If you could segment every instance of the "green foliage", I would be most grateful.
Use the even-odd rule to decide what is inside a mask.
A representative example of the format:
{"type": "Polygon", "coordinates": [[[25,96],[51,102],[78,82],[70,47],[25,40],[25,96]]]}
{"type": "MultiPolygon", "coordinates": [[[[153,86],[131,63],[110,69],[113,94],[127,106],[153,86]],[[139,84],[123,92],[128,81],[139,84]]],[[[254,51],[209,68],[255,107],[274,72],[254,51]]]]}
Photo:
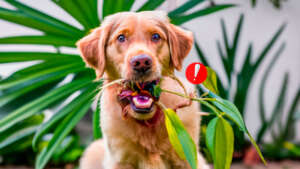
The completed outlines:
{"type": "Polygon", "coordinates": [[[285,47],[285,43],[283,43],[274,56],[268,66],[263,76],[263,78],[260,84],[259,93],[259,102],[260,114],[261,126],[258,133],[257,138],[257,143],[263,143],[263,139],[267,131],[271,131],[273,139],[271,143],[277,146],[264,145],[264,148],[272,158],[284,158],[287,156],[284,154],[288,154],[291,158],[293,155],[298,156],[297,151],[297,145],[293,145],[293,143],[288,143],[288,141],[294,141],[295,131],[297,119],[295,115],[297,112],[297,105],[299,105],[300,97],[300,87],[298,88],[294,97],[292,97],[292,102],[288,110],[286,119],[283,118],[284,109],[288,86],[289,79],[289,75],[290,74],[286,73],[282,82],[280,90],[269,119],[266,116],[266,110],[264,102],[266,83],[269,76],[274,66],[280,55],[283,51],[285,47]],[[279,130],[275,133],[274,129],[276,126],[279,130]],[[282,148],[287,150],[290,152],[283,151],[282,152],[282,148]],[[283,124],[284,120],[286,122],[283,124]]]}
{"type": "MultiPolygon", "coordinates": [[[[4,37],[0,38],[0,44],[16,44],[47,45],[54,46],[58,52],[35,52],[31,51],[23,52],[16,52],[12,51],[0,52],[0,64],[33,61],[37,61],[34,65],[18,70],[8,77],[0,80],[0,103],[1,107],[0,132],[1,138],[0,143],[2,152],[6,152],[3,149],[15,151],[27,148],[33,139],[32,145],[35,151],[39,151],[39,147],[45,143],[37,157],[36,164],[36,168],[43,168],[52,157],[57,163],[58,157],[68,157],[63,153],[57,153],[63,156],[55,155],[61,145],[65,140],[74,136],[70,133],[77,123],[87,112],[90,108],[91,101],[96,95],[98,86],[102,83],[94,82],[95,76],[92,70],[85,68],[84,64],[80,56],[66,53],[60,53],[59,49],[62,47],[75,47],[75,42],[84,36],[100,24],[103,19],[98,18],[98,0],[75,1],[69,0],[52,0],[51,2],[66,12],[82,25],[82,29],[66,23],[39,10],[14,0],[6,0],[14,9],[0,7],[0,19],[36,30],[43,33],[40,35],[25,35],[4,37]],[[50,119],[36,124],[29,130],[21,132],[12,128],[22,124],[31,118],[37,115],[43,115],[46,109],[54,112],[50,119]],[[43,140],[43,136],[53,133],[51,138],[46,144],[43,140]],[[80,94],[76,97],[73,97],[75,92],[80,94]],[[23,141],[25,144],[18,144],[23,141]],[[70,102],[66,102],[67,97],[70,102]]],[[[181,24],[197,17],[204,16],[234,6],[231,4],[222,4],[214,6],[210,6],[203,9],[198,9],[191,13],[187,13],[197,5],[205,1],[203,0],[191,0],[169,13],[169,16],[173,23],[181,24]]],[[[135,1],[133,0],[120,0],[114,1],[108,0],[104,0],[103,5],[100,12],[103,17],[116,12],[130,10],[135,1]]],[[[150,10],[154,10],[166,1],[162,0],[148,0],[136,11],[150,10]]],[[[97,109],[93,115],[94,137],[97,138],[101,137],[99,125],[99,117],[100,109],[97,109]]],[[[78,157],[81,152],[79,149],[70,150],[70,159],[74,159],[78,157]]],[[[70,141],[65,145],[71,145],[70,141]]]]}
{"type": "MultiPolygon", "coordinates": [[[[247,134],[251,142],[257,151],[261,159],[266,166],[266,162],[258,146],[246,127],[245,123],[239,111],[235,105],[229,101],[221,98],[206,88],[201,84],[199,88],[206,93],[199,98],[194,98],[183,94],[168,90],[164,89],[160,89],[159,91],[169,93],[190,99],[192,101],[197,101],[208,108],[213,112],[212,115],[217,116],[210,120],[210,121],[205,132],[206,138],[206,144],[210,152],[216,169],[229,169],[231,165],[234,148],[234,135],[233,130],[230,124],[227,120],[236,124],[243,133],[247,134]]],[[[197,167],[194,164],[197,158],[197,154],[193,152],[196,148],[193,141],[188,134],[182,123],[179,118],[173,110],[165,107],[162,103],[158,102],[158,104],[163,110],[165,114],[165,121],[170,141],[179,156],[183,159],[187,159],[187,160],[193,169],[197,167]]],[[[217,89],[215,81],[209,81],[205,84],[213,89],[217,89]]],[[[155,87],[160,88],[160,86],[158,85],[155,87]]],[[[210,73],[210,75],[214,75],[214,73],[210,73]]],[[[210,71],[214,71],[211,68],[210,71]]]]}
{"type": "Polygon", "coordinates": [[[192,169],[197,169],[197,151],[196,146],[190,135],[189,135],[180,119],[175,112],[171,109],[163,109],[165,115],[165,122],[169,137],[169,139],[172,145],[175,149],[177,153],[182,159],[186,159],[190,165],[192,169]]]}
{"type": "MultiPolygon", "coordinates": [[[[234,66],[236,62],[237,52],[239,45],[242,28],[244,20],[244,16],[242,14],[239,19],[231,42],[230,42],[226,28],[224,19],[221,20],[221,24],[223,40],[223,47],[218,39],[216,44],[219,55],[222,62],[224,72],[226,76],[227,86],[224,86],[225,83],[220,80],[218,77],[217,82],[220,96],[225,99],[232,100],[234,104],[241,113],[242,117],[244,116],[245,112],[245,107],[249,91],[250,86],[252,83],[256,73],[262,63],[268,56],[268,54],[278,40],[283,31],[285,27],[285,24],[282,25],[273,36],[265,46],[258,56],[256,60],[253,59],[253,52],[252,43],[249,44],[246,52],[244,61],[242,65],[241,70],[237,71],[235,70],[234,66]],[[232,88],[233,84],[234,83],[238,84],[236,88],[232,88]]],[[[234,130],[236,138],[236,148],[241,149],[244,143],[244,134],[234,126],[234,130]]],[[[207,60],[208,57],[206,57],[199,44],[196,41],[195,45],[199,58],[205,65],[211,67],[210,63],[207,60]]],[[[220,75],[217,72],[217,77],[220,75]]]]}
{"type": "Polygon", "coordinates": [[[100,126],[100,114],[101,110],[100,105],[100,95],[97,101],[96,109],[93,113],[93,135],[95,140],[98,139],[102,137],[102,134],[100,126]]]}
{"type": "Polygon", "coordinates": [[[212,120],[209,123],[207,128],[207,132],[206,143],[209,149],[209,150],[212,154],[215,169],[230,169],[231,162],[234,149],[234,139],[233,130],[229,123],[221,117],[217,117],[212,120]]]}
{"type": "MultiPolygon", "coordinates": [[[[282,7],[282,3],[288,1],[286,0],[269,0],[275,8],[280,9],[282,7]]],[[[251,3],[252,7],[256,7],[257,3],[257,0],[251,0],[251,3]]]]}
{"type": "Polygon", "coordinates": [[[207,71],[207,78],[202,84],[209,90],[216,94],[220,94],[219,93],[217,85],[217,78],[216,74],[210,67],[206,67],[207,71]]]}

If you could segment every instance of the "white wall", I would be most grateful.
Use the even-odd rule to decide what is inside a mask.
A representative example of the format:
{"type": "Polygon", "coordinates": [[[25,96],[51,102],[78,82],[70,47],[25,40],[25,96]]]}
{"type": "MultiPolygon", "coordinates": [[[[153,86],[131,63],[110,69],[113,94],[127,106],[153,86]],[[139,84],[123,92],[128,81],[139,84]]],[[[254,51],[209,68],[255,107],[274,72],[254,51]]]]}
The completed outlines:
{"type": "MultiPolygon", "coordinates": [[[[282,35],[279,41],[275,46],[271,53],[266,59],[254,80],[247,104],[246,122],[251,133],[255,133],[259,126],[258,103],[258,89],[262,74],[273,55],[275,51],[283,41],[287,42],[287,46],[285,50],[275,66],[266,84],[266,99],[265,103],[269,114],[274,106],[276,97],[277,97],[284,73],[286,71],[290,72],[290,79],[287,103],[289,105],[300,83],[299,73],[300,73],[300,18],[300,0],[290,0],[283,4],[282,10],[277,10],[270,4],[268,0],[262,0],[258,1],[258,6],[254,9],[249,5],[250,0],[216,0],[216,2],[230,2],[241,5],[237,7],[220,12],[219,13],[196,19],[184,24],[183,26],[193,31],[201,46],[209,58],[209,62],[219,69],[215,70],[221,73],[222,67],[216,48],[216,40],[221,38],[220,18],[224,18],[230,35],[232,35],[237,21],[241,13],[245,13],[245,20],[236,64],[234,69],[239,70],[243,61],[248,43],[253,41],[254,47],[254,56],[258,56],[259,53],[275,32],[282,23],[287,22],[288,26],[282,35]]],[[[54,5],[48,0],[20,0],[37,8],[76,26],[80,25],[75,20],[54,5]]],[[[13,35],[32,34],[40,34],[39,31],[32,30],[27,28],[22,28],[8,22],[0,20],[0,37],[13,35]]],[[[34,50],[43,51],[54,51],[52,47],[45,46],[13,45],[7,45],[5,46],[0,46],[0,50],[22,50],[30,51],[34,50]]],[[[7,76],[17,68],[29,64],[9,64],[5,65],[0,65],[0,75],[7,76]]],[[[165,3],[161,8],[163,10],[170,10],[184,2],[181,0],[169,0],[169,3],[165,3]]],[[[198,60],[194,49],[185,61],[185,65],[198,60]]],[[[0,1],[0,7],[10,7],[5,2],[0,1]]],[[[134,8],[136,8],[145,1],[138,0],[134,8]]],[[[73,50],[65,49],[64,51],[77,52],[73,50]]],[[[221,74],[223,80],[225,75],[221,74]]],[[[300,131],[300,127],[298,124],[298,131],[300,131]]],[[[183,73],[178,74],[183,76],[183,73]]]]}

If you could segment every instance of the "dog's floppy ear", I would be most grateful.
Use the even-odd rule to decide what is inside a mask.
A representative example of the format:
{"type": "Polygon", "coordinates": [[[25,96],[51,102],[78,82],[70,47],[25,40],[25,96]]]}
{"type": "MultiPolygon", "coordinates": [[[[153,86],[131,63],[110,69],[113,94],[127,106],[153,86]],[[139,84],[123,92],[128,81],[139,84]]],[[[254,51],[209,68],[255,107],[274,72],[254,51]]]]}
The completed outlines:
{"type": "Polygon", "coordinates": [[[106,25],[95,29],[88,35],[79,40],[76,44],[81,54],[81,56],[85,62],[88,66],[93,68],[96,72],[97,79],[101,78],[104,72],[105,66],[105,49],[106,43],[108,36],[109,31],[109,27],[110,26],[106,25]]]}
{"type": "Polygon", "coordinates": [[[168,31],[169,44],[171,55],[171,60],[173,65],[177,70],[181,70],[183,61],[186,56],[187,56],[191,49],[194,41],[192,32],[184,30],[179,27],[172,24],[168,24],[170,25],[168,31]]]}

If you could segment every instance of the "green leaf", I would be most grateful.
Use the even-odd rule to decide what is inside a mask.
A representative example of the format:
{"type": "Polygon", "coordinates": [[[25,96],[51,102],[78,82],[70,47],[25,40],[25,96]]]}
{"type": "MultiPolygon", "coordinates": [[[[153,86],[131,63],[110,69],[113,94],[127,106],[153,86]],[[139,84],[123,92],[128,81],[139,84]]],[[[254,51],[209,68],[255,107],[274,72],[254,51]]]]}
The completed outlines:
{"type": "Polygon", "coordinates": [[[59,6],[73,17],[81,24],[84,26],[85,30],[88,30],[99,25],[99,20],[97,15],[97,11],[91,10],[90,7],[89,3],[88,3],[85,1],[80,1],[76,0],[76,1],[65,0],[61,0],[57,1],[58,0],[51,0],[59,6]]]}
{"type": "Polygon", "coordinates": [[[85,69],[84,66],[85,65],[81,62],[77,63],[70,63],[62,65],[55,65],[55,62],[48,62],[44,63],[40,63],[42,64],[32,66],[27,69],[23,69],[22,71],[19,71],[15,74],[14,74],[10,77],[0,82],[0,88],[1,90],[6,89],[11,87],[25,82],[26,81],[32,80],[39,77],[51,74],[52,73],[60,72],[64,70],[64,71],[68,71],[69,73],[73,72],[77,72],[85,69]],[[28,73],[28,69],[30,70],[34,70],[29,74],[28,73]]]}
{"type": "Polygon", "coordinates": [[[5,139],[5,140],[0,143],[0,150],[12,144],[21,139],[31,135],[34,134],[34,133],[38,127],[39,126],[30,126],[32,127],[28,127],[18,131],[13,134],[5,139]]]}
{"type": "Polygon", "coordinates": [[[104,0],[103,3],[103,9],[102,7],[103,11],[102,16],[103,18],[109,15],[119,12],[126,11],[130,11],[131,8],[135,0],[104,0]]]}
{"type": "Polygon", "coordinates": [[[71,32],[63,30],[65,29],[60,29],[60,27],[57,27],[51,23],[49,23],[46,21],[40,20],[40,19],[29,16],[23,12],[10,10],[3,8],[0,7],[0,19],[1,19],[28,27],[42,31],[48,34],[71,37],[78,39],[79,39],[80,34],[82,37],[82,33],[78,32],[74,33],[73,31],[71,32]]]}
{"type": "Polygon", "coordinates": [[[14,126],[14,127],[4,131],[0,133],[0,143],[1,143],[13,135],[17,132],[26,128],[27,128],[39,125],[43,122],[44,116],[43,114],[38,114],[40,115],[34,115],[15,125],[14,126]]]}
{"type": "Polygon", "coordinates": [[[263,75],[262,80],[260,84],[259,93],[259,103],[260,113],[260,117],[262,121],[262,122],[266,122],[265,112],[264,103],[264,96],[265,86],[267,79],[268,78],[271,71],[279,57],[283,51],[286,46],[284,42],[280,47],[271,61],[263,75]]]}
{"type": "Polygon", "coordinates": [[[279,29],[274,35],[272,38],[262,51],[258,57],[258,58],[254,64],[253,67],[254,69],[258,69],[257,68],[261,63],[264,59],[267,54],[271,49],[274,45],[275,43],[278,39],[284,30],[286,26],[286,24],[283,24],[279,29]]]}
{"type": "MultiPolygon", "coordinates": [[[[31,20],[35,20],[39,22],[40,25],[45,25],[44,28],[45,32],[59,35],[72,37],[76,37],[80,38],[83,34],[84,33],[77,28],[59,20],[44,13],[36,9],[34,9],[18,1],[12,0],[6,0],[9,4],[17,8],[17,12],[20,12],[24,16],[28,16],[31,20]],[[47,24],[48,28],[46,26],[47,24]],[[48,31],[51,30],[51,32],[48,31]]],[[[35,25],[23,25],[27,23],[23,22],[22,25],[32,27],[35,25]]],[[[19,19],[14,21],[19,21],[20,23],[19,19]]]]}
{"type": "Polygon", "coordinates": [[[206,66],[207,72],[207,79],[202,83],[206,88],[214,93],[219,94],[219,92],[217,86],[217,78],[216,74],[213,69],[210,69],[212,68],[206,66]]]}
{"type": "Polygon", "coordinates": [[[27,35],[25,36],[13,36],[0,38],[0,44],[32,44],[43,45],[47,45],[62,46],[75,47],[76,39],[70,39],[65,37],[50,35],[27,35]]]}
{"type": "Polygon", "coordinates": [[[256,0],[251,0],[252,7],[256,7],[256,0]]]}
{"type": "Polygon", "coordinates": [[[26,119],[20,123],[16,124],[13,128],[10,129],[0,133],[0,154],[7,152],[6,150],[10,148],[15,144],[16,144],[21,140],[28,139],[32,140],[30,138],[34,133],[39,124],[42,123],[44,116],[42,115],[35,115],[31,117],[27,119],[26,119]]]}
{"type": "Polygon", "coordinates": [[[204,0],[190,0],[188,1],[174,10],[170,12],[169,13],[168,15],[172,17],[173,16],[179,15],[185,12],[194,7],[200,3],[204,2],[204,0]]]}
{"type": "Polygon", "coordinates": [[[179,118],[173,110],[168,108],[169,109],[164,109],[163,111],[165,114],[165,122],[169,137],[169,139],[172,145],[179,156],[180,157],[187,160],[190,165],[192,169],[197,169],[197,151],[196,146],[193,140],[186,130],[183,124],[179,118]]]}
{"type": "Polygon", "coordinates": [[[227,100],[225,100],[218,96],[212,92],[210,91],[202,85],[200,85],[202,90],[205,92],[208,92],[210,97],[215,98],[216,98],[215,100],[211,101],[213,104],[223,112],[224,112],[227,117],[229,118],[235,123],[239,126],[240,130],[247,132],[247,130],[245,124],[241,115],[239,111],[234,104],[227,100]]]}
{"type": "Polygon", "coordinates": [[[234,149],[234,139],[233,130],[229,123],[225,120],[222,118],[217,117],[210,121],[210,122],[207,129],[207,137],[206,141],[209,149],[213,157],[214,164],[214,168],[217,169],[230,169],[231,162],[234,149]]]}
{"type": "Polygon", "coordinates": [[[102,134],[100,126],[100,114],[101,110],[100,105],[100,97],[99,95],[97,102],[96,109],[93,113],[93,132],[94,140],[96,140],[102,137],[102,134]]]}
{"type": "Polygon", "coordinates": [[[43,169],[55,151],[57,149],[64,139],[81,119],[86,113],[88,109],[89,109],[92,102],[92,100],[91,99],[88,103],[78,109],[75,110],[66,117],[59,125],[55,131],[53,136],[46,148],[44,148],[40,154],[38,156],[35,164],[35,168],[38,169],[43,169]]]}
{"type": "Polygon", "coordinates": [[[195,48],[199,58],[202,63],[207,66],[211,67],[207,60],[206,59],[205,55],[198,42],[197,41],[196,39],[195,41],[195,48]]]}
{"type": "Polygon", "coordinates": [[[216,12],[222,10],[236,6],[232,4],[223,4],[221,5],[217,5],[203,9],[197,11],[190,14],[177,16],[171,16],[170,18],[173,24],[180,25],[192,19],[199,17],[208,15],[216,12]]]}
{"type": "Polygon", "coordinates": [[[296,121],[300,119],[300,111],[296,111],[298,112],[295,112],[294,119],[296,121]]]}
{"type": "Polygon", "coordinates": [[[296,121],[295,121],[294,117],[296,112],[297,112],[297,107],[299,106],[300,96],[300,88],[298,88],[296,92],[296,94],[293,98],[292,101],[293,99],[293,101],[288,111],[288,114],[284,129],[283,136],[283,137],[285,140],[288,136],[290,132],[289,130],[293,127],[296,127],[294,126],[296,121]]]}
{"type": "Polygon", "coordinates": [[[250,141],[255,148],[257,152],[260,157],[260,158],[266,167],[267,163],[264,158],[260,150],[260,149],[251,135],[247,130],[247,134],[250,140],[250,141]]]}
{"type": "Polygon", "coordinates": [[[234,104],[227,100],[225,100],[221,98],[207,89],[202,85],[200,85],[202,90],[205,92],[208,92],[210,97],[215,98],[217,99],[210,102],[214,103],[213,104],[223,112],[225,113],[224,115],[234,122],[239,128],[239,129],[247,134],[250,139],[251,142],[255,148],[264,164],[266,165],[266,162],[260,150],[252,136],[250,134],[246,127],[242,117],[239,111],[234,104]]]}
{"type": "Polygon", "coordinates": [[[35,61],[39,60],[50,61],[48,60],[60,62],[61,59],[65,59],[70,61],[68,62],[82,62],[82,60],[79,55],[63,54],[56,53],[40,52],[0,52],[0,63],[22,62],[29,61],[35,61]]]}
{"type": "Polygon", "coordinates": [[[161,95],[162,90],[159,84],[158,84],[154,86],[154,90],[153,94],[154,92],[154,97],[158,97],[157,98],[161,95]]]}
{"type": "Polygon", "coordinates": [[[64,107],[61,109],[50,118],[47,122],[43,123],[34,136],[32,143],[32,147],[35,149],[37,148],[38,142],[44,134],[45,134],[51,129],[56,127],[58,121],[59,122],[61,120],[71,112],[85,104],[95,96],[96,92],[95,87],[96,89],[96,85],[95,84],[91,84],[89,87],[73,100],[64,107]]]}
{"type": "MultiPolygon", "coordinates": [[[[45,86],[57,81],[58,82],[62,80],[65,76],[71,73],[74,73],[78,71],[78,69],[68,69],[66,70],[64,69],[60,71],[56,71],[52,73],[49,73],[43,76],[39,77],[36,78],[32,80],[28,80],[24,82],[19,83],[15,83],[15,85],[7,89],[2,91],[3,93],[4,94],[0,95],[0,106],[1,106],[5,105],[14,100],[21,97],[22,96],[29,93],[30,92],[32,92],[42,86],[43,86],[45,90],[45,86]]],[[[13,82],[13,77],[11,81],[13,82]]],[[[1,87],[1,83],[0,81],[0,85],[1,87]]],[[[56,84],[57,83],[53,84],[56,85],[56,84]]],[[[11,77],[14,75],[10,76],[11,77]]]]}
{"type": "Polygon", "coordinates": [[[215,140],[216,126],[219,119],[220,118],[216,117],[215,118],[209,121],[206,131],[206,144],[213,158],[214,154],[214,148],[215,140]]]}
{"type": "Polygon", "coordinates": [[[154,10],[160,6],[164,1],[165,3],[165,0],[149,0],[146,2],[137,10],[138,12],[143,11],[147,11],[154,10]]]}
{"type": "Polygon", "coordinates": [[[53,90],[48,92],[48,93],[33,101],[19,108],[12,112],[8,115],[1,119],[0,120],[0,132],[1,132],[11,127],[15,124],[37,113],[49,105],[57,100],[58,100],[67,96],[78,90],[86,85],[91,83],[90,79],[80,79],[64,85],[53,90]]]}

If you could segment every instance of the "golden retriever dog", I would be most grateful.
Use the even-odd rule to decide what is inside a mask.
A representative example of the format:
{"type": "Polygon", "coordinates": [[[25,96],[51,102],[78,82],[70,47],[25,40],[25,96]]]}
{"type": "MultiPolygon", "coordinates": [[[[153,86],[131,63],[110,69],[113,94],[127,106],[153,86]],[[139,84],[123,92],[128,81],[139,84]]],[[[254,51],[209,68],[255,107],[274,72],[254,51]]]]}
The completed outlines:
{"type": "MultiPolygon", "coordinates": [[[[87,65],[95,70],[97,78],[104,78],[104,85],[118,79],[124,79],[140,89],[134,92],[128,90],[124,90],[124,85],[120,84],[114,84],[104,89],[101,98],[101,126],[103,134],[103,139],[93,142],[85,151],[80,161],[80,169],[190,169],[188,162],[180,158],[176,153],[169,141],[164,121],[164,114],[154,102],[158,100],[167,107],[174,109],[182,121],[195,143],[198,143],[199,137],[200,118],[198,114],[199,110],[199,104],[169,93],[162,93],[159,98],[151,97],[150,90],[153,84],[160,83],[161,88],[182,93],[185,92],[179,83],[168,76],[174,73],[175,69],[180,70],[184,59],[188,54],[193,44],[193,37],[191,32],[182,29],[170,23],[166,13],[155,11],[147,11],[145,12],[122,12],[106,17],[101,26],[95,29],[88,35],[79,41],[77,45],[83,59],[87,65]]],[[[207,169],[208,167],[202,156],[198,153],[198,169],[207,169]]],[[[186,90],[190,95],[195,95],[195,90],[193,86],[185,82],[184,83],[186,90]]]]}

